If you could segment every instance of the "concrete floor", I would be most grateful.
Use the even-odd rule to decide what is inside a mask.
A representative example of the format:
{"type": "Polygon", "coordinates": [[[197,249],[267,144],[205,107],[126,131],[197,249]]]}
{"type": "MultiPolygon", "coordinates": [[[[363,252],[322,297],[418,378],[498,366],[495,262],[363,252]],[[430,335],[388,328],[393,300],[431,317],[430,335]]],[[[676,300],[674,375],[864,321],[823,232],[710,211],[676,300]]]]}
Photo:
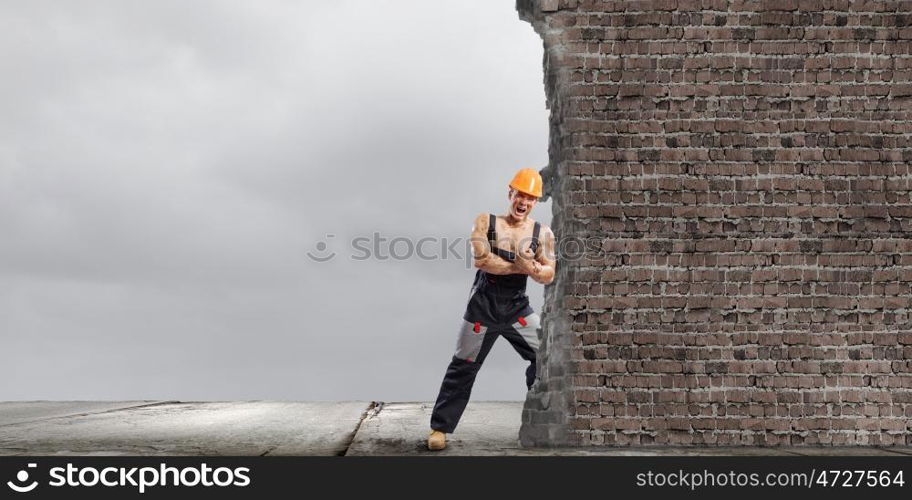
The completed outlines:
{"type": "Polygon", "coordinates": [[[4,402],[0,403],[0,455],[241,455],[344,455],[369,404],[365,402],[286,402],[280,401],[212,402],[138,401],[134,402],[4,402]]]}
{"type": "Polygon", "coordinates": [[[441,452],[428,452],[424,446],[432,404],[426,403],[243,401],[217,402],[145,401],[34,401],[30,402],[0,402],[0,455],[228,455],[235,456],[320,455],[413,455],[436,456],[459,455],[514,455],[639,456],[850,455],[911,456],[911,447],[817,448],[620,448],[530,449],[520,447],[517,440],[522,402],[471,402],[456,433],[449,435],[449,447],[441,452]]]}

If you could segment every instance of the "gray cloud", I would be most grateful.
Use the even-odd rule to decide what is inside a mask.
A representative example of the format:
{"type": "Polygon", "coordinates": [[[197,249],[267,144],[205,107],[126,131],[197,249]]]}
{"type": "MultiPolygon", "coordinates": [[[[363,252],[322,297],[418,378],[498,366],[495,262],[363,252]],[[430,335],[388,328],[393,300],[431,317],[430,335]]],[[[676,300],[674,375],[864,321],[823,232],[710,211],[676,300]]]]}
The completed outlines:
{"type": "MultiPolygon", "coordinates": [[[[466,237],[475,213],[505,209],[506,183],[517,166],[542,166],[547,160],[547,117],[541,80],[541,42],[529,25],[518,20],[512,2],[362,1],[330,2],[2,2],[0,10],[0,210],[0,376],[18,383],[4,385],[1,399],[237,398],[426,400],[433,398],[455,343],[455,332],[473,274],[461,260],[351,261],[344,252],[349,239],[378,232],[389,237],[466,237]],[[319,265],[305,256],[328,233],[339,258],[319,265]]],[[[522,361],[502,341],[483,368],[474,396],[482,399],[520,399],[524,393],[522,361]]],[[[549,222],[550,204],[540,204],[535,216],[549,222]]],[[[534,304],[541,304],[541,287],[531,286],[534,304]]]]}

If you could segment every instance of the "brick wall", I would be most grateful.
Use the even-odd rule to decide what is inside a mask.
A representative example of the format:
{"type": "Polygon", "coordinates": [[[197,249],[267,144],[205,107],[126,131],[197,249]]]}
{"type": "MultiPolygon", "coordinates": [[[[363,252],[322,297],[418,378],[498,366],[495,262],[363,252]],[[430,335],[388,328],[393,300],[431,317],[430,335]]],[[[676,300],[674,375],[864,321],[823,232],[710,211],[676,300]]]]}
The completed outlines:
{"type": "Polygon", "coordinates": [[[657,0],[651,1],[519,0],[518,9],[545,41],[545,85],[551,116],[550,158],[554,169],[554,229],[568,254],[582,242],[587,249],[579,259],[563,258],[554,284],[547,288],[541,380],[526,402],[521,439],[527,445],[912,445],[912,332],[910,320],[912,264],[912,1],[768,0],[657,0]]]}

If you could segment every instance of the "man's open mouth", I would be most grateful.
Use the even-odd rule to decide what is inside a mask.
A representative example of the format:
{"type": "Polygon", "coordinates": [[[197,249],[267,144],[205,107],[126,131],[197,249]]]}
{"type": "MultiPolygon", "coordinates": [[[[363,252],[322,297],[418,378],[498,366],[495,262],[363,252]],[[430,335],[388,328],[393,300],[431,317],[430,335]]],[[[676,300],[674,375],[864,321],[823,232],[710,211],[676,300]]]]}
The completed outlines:
{"type": "Polygon", "coordinates": [[[527,212],[527,208],[523,206],[517,206],[516,209],[515,209],[518,214],[523,215],[527,212]]]}

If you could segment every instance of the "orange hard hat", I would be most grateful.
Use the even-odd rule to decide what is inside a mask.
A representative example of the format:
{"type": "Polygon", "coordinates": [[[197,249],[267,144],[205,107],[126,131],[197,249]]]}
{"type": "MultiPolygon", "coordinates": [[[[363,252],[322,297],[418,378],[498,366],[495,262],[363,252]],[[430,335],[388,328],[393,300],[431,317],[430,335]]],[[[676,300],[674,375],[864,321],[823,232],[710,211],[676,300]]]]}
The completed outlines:
{"type": "Polygon", "coordinates": [[[522,168],[516,174],[508,186],[519,191],[538,198],[542,197],[542,189],[543,183],[542,178],[538,171],[531,168],[522,168]]]}

